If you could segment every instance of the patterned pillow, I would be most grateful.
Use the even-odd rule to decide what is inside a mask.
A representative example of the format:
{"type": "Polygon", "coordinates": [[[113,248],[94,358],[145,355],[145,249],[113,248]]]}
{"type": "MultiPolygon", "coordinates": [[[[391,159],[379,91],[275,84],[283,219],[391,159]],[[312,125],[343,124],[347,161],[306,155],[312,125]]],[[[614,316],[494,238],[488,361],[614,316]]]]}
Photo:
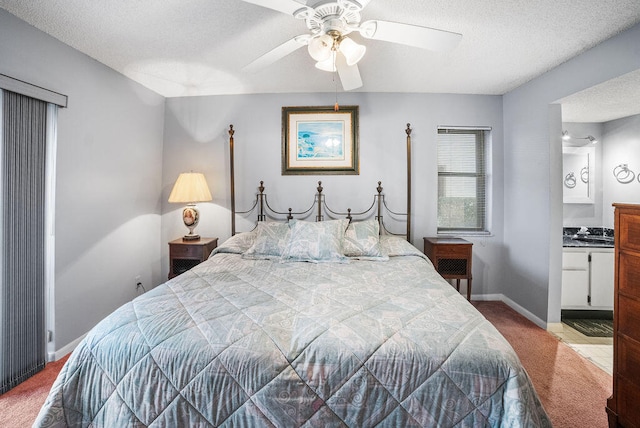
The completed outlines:
{"type": "Polygon", "coordinates": [[[291,231],[291,235],[288,243],[282,258],[282,262],[300,261],[315,262],[348,262],[347,258],[343,254],[342,247],[345,231],[349,223],[347,219],[322,222],[311,222],[296,220],[290,221],[291,231]]]}
{"type": "Polygon", "coordinates": [[[401,256],[416,256],[422,258],[431,263],[424,253],[419,250],[404,238],[396,236],[382,235],[380,238],[381,250],[390,257],[401,256]]]}
{"type": "Polygon", "coordinates": [[[250,259],[279,259],[282,255],[288,241],[290,232],[290,228],[287,223],[267,222],[259,222],[256,231],[256,238],[254,244],[243,254],[243,258],[250,259]]]}
{"type": "Polygon", "coordinates": [[[220,245],[213,251],[211,255],[219,253],[228,253],[241,254],[245,252],[254,244],[256,237],[256,231],[255,231],[237,233],[233,236],[228,239],[220,245]]]}
{"type": "Polygon", "coordinates": [[[363,221],[350,223],[345,233],[343,244],[344,255],[348,257],[370,260],[388,260],[388,256],[383,253],[380,245],[379,226],[379,222],[374,219],[363,221]]]}

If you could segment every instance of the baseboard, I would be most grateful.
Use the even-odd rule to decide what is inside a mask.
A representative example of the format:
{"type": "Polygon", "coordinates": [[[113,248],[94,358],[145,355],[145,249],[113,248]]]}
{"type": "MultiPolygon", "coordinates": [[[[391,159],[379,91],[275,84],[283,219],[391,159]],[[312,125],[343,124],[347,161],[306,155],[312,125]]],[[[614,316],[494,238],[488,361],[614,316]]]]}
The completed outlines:
{"type": "Polygon", "coordinates": [[[502,294],[486,294],[482,295],[472,295],[472,300],[487,301],[502,301],[510,307],[541,328],[547,330],[547,323],[532,313],[509,298],[502,294]]]}
{"type": "Polygon", "coordinates": [[[471,296],[471,300],[485,301],[504,301],[504,295],[500,294],[484,294],[480,295],[473,295],[471,296]]]}
{"type": "Polygon", "coordinates": [[[86,332],[85,334],[52,353],[48,353],[47,359],[49,363],[50,362],[56,361],[60,359],[66,355],[72,352],[84,338],[87,334],[86,332]]]}

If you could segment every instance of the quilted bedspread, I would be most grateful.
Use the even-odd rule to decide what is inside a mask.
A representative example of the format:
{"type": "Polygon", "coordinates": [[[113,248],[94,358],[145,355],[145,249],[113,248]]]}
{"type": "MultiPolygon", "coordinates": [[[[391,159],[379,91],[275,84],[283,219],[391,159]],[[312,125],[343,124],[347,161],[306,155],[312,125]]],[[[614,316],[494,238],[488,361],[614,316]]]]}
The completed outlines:
{"type": "Polygon", "coordinates": [[[243,426],[312,427],[341,426],[443,427],[462,426],[546,427],[551,425],[523,367],[509,344],[483,316],[436,273],[431,264],[417,253],[389,258],[388,262],[352,260],[348,263],[283,263],[267,260],[245,260],[240,254],[218,253],[198,266],[122,306],[96,326],[80,344],[61,371],[34,426],[159,427],[243,426]]]}

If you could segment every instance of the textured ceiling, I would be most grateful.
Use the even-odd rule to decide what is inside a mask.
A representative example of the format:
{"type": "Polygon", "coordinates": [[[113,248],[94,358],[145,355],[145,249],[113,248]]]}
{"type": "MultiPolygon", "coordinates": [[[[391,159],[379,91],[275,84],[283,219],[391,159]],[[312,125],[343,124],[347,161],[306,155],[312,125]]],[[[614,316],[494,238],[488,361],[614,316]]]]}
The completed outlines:
{"type": "MultiPolygon", "coordinates": [[[[300,49],[257,73],[241,72],[243,67],[263,54],[293,37],[307,32],[304,22],[283,14],[238,0],[110,0],[98,1],[76,0],[0,0],[0,6],[25,21],[166,97],[224,94],[297,92],[331,92],[336,90],[332,74],[317,70],[305,49],[300,49]]],[[[356,33],[352,37],[368,47],[366,54],[359,64],[364,85],[357,92],[411,92],[489,94],[499,95],[509,91],[635,24],[640,22],[640,0],[475,0],[372,0],[362,13],[363,20],[378,19],[420,25],[460,33],[464,38],[454,51],[438,53],[381,41],[363,39],[356,33]]]]}
{"type": "Polygon", "coordinates": [[[601,123],[628,116],[640,114],[640,70],[638,70],[564,98],[559,101],[562,105],[562,116],[564,122],[590,122],[601,123]]]}

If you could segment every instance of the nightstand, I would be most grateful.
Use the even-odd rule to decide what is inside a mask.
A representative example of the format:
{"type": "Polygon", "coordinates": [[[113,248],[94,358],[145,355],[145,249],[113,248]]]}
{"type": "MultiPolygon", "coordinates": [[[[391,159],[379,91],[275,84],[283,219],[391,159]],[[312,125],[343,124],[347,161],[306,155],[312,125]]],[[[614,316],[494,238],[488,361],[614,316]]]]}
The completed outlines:
{"type": "Polygon", "coordinates": [[[168,277],[170,279],[181,274],[199,264],[207,259],[211,253],[217,246],[218,238],[202,238],[198,240],[194,240],[188,241],[181,238],[169,242],[170,252],[169,251],[170,264],[170,269],[168,277]]]}
{"type": "Polygon", "coordinates": [[[432,262],[436,270],[444,279],[456,279],[456,287],[459,292],[460,289],[460,279],[466,279],[467,283],[467,299],[470,300],[472,285],[472,243],[460,238],[436,238],[424,237],[424,252],[432,262]]]}

